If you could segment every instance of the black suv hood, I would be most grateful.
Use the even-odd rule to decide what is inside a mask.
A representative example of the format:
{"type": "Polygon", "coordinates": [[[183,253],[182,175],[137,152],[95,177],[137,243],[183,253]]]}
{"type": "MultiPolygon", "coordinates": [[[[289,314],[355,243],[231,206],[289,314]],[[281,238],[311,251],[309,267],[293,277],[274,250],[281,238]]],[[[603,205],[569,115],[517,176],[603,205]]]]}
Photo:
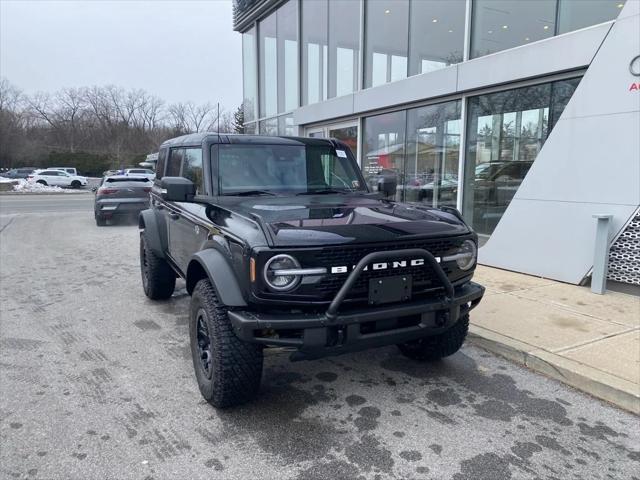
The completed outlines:
{"type": "Polygon", "coordinates": [[[264,230],[270,244],[275,247],[286,246],[309,246],[359,243],[388,242],[414,238],[452,236],[470,233],[469,227],[455,214],[417,204],[406,204],[387,201],[368,195],[330,195],[272,197],[263,196],[246,198],[234,197],[221,198],[219,205],[240,215],[258,220],[264,230]]]}

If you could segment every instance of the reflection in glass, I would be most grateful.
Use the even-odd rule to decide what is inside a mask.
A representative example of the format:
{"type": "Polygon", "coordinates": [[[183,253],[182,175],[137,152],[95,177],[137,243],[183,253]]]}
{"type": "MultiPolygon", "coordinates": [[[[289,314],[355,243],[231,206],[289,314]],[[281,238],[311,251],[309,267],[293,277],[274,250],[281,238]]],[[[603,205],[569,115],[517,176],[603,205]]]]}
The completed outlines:
{"type": "Polygon", "coordinates": [[[405,182],[404,187],[404,201],[415,202],[423,202],[435,207],[444,205],[456,207],[458,190],[458,173],[460,142],[460,101],[451,102],[408,110],[405,182]]]}
{"type": "Polygon", "coordinates": [[[294,136],[294,128],[293,115],[283,115],[278,118],[278,135],[290,136],[294,136]]]}
{"type": "Polygon", "coordinates": [[[364,135],[362,159],[362,168],[364,176],[372,191],[381,192],[386,198],[400,200],[402,196],[402,189],[397,188],[404,183],[405,134],[406,118],[406,111],[399,111],[365,118],[363,124],[364,135]]]}
{"type": "Polygon", "coordinates": [[[358,151],[358,127],[355,125],[351,126],[329,128],[328,133],[328,138],[335,138],[345,143],[350,149],[353,154],[354,158],[358,159],[357,155],[358,151]]]}
{"type": "Polygon", "coordinates": [[[554,36],[555,29],[556,0],[475,0],[472,4],[472,34],[471,57],[474,58],[554,36]]]}
{"type": "Polygon", "coordinates": [[[278,118],[271,118],[259,122],[259,134],[261,135],[278,136],[278,118]]]}
{"type": "Polygon", "coordinates": [[[586,1],[564,0],[559,0],[558,33],[560,34],[597,24],[616,19],[624,5],[627,0],[592,0],[586,1]]]}
{"type": "Polygon", "coordinates": [[[409,0],[370,0],[365,3],[366,13],[365,22],[366,28],[365,83],[366,88],[401,79],[407,77],[408,37],[407,32],[409,24],[409,0]]]}
{"type": "Polygon", "coordinates": [[[244,117],[245,121],[252,121],[256,119],[256,87],[257,83],[256,72],[256,61],[257,61],[255,49],[255,27],[242,34],[243,64],[243,101],[244,117]]]}
{"type": "Polygon", "coordinates": [[[294,0],[283,4],[277,11],[277,35],[278,65],[278,113],[290,111],[298,107],[298,58],[297,35],[297,6],[298,2],[294,0]]]}
{"type": "Polygon", "coordinates": [[[462,62],[463,58],[465,13],[466,7],[465,1],[457,0],[413,0],[411,4],[410,27],[410,46],[409,75],[414,75],[439,69],[449,65],[462,62]]]}
{"type": "Polygon", "coordinates": [[[329,68],[329,89],[328,94],[329,98],[337,97],[351,93],[358,89],[358,63],[360,48],[360,10],[361,2],[357,0],[330,0],[329,5],[329,54],[328,58],[329,68]]]}
{"type": "Polygon", "coordinates": [[[253,122],[249,123],[245,123],[244,126],[244,133],[252,135],[257,134],[257,124],[256,122],[253,122]]]}
{"type": "Polygon", "coordinates": [[[301,3],[302,43],[302,59],[303,105],[316,103],[327,98],[327,60],[328,48],[327,44],[328,0],[316,0],[314,1],[301,3]]]}
{"type": "Polygon", "coordinates": [[[572,79],[469,98],[468,104],[468,119],[463,210],[465,218],[479,234],[490,235],[501,218],[541,149],[549,134],[578,84],[580,79],[572,79]]]}
{"type": "Polygon", "coordinates": [[[278,77],[277,54],[276,13],[273,13],[259,23],[259,43],[260,69],[259,96],[260,94],[260,117],[274,115],[277,113],[278,98],[278,77]]]}

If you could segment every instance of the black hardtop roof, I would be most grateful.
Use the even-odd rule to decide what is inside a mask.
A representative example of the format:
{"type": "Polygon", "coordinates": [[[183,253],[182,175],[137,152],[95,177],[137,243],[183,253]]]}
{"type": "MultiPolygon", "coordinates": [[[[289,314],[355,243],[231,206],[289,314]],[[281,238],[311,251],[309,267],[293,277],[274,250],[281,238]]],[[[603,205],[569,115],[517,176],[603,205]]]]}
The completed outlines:
{"type": "Polygon", "coordinates": [[[218,143],[225,144],[245,144],[268,145],[322,145],[337,146],[334,140],[322,138],[299,137],[287,136],[272,136],[256,135],[236,134],[209,132],[200,132],[169,139],[162,143],[160,147],[195,146],[200,146],[205,142],[212,144],[218,143]]]}

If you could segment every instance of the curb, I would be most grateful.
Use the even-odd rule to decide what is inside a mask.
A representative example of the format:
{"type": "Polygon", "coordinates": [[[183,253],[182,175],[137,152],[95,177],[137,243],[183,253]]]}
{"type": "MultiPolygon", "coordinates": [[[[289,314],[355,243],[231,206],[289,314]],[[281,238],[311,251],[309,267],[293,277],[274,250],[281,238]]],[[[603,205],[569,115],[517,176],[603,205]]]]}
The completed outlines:
{"type": "Polygon", "coordinates": [[[534,371],[545,375],[632,413],[640,416],[640,386],[631,382],[578,362],[550,352],[538,349],[532,346],[475,325],[470,325],[468,338],[471,343],[490,352],[522,365],[534,371]]]}

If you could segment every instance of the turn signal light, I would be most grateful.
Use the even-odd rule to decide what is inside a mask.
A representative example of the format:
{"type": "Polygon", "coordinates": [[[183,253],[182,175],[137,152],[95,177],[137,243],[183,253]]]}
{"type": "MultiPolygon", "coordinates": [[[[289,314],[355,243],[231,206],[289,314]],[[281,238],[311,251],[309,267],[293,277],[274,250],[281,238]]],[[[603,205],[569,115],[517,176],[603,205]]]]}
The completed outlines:
{"type": "Polygon", "coordinates": [[[252,257],[250,260],[250,279],[251,283],[255,283],[256,279],[256,265],[255,258],[252,257]]]}

